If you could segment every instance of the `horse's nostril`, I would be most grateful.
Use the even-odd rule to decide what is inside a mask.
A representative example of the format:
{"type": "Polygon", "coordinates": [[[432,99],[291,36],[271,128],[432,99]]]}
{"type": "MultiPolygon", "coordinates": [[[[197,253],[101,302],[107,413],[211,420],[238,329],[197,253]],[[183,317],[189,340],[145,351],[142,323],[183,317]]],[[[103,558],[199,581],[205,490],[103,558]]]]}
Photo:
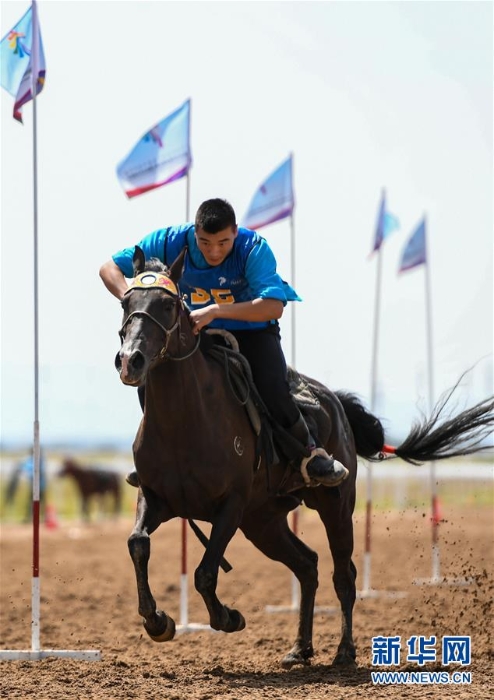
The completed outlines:
{"type": "Polygon", "coordinates": [[[145,361],[144,355],[140,351],[136,350],[132,354],[129,358],[128,364],[130,368],[134,371],[139,371],[144,367],[145,361]]]}

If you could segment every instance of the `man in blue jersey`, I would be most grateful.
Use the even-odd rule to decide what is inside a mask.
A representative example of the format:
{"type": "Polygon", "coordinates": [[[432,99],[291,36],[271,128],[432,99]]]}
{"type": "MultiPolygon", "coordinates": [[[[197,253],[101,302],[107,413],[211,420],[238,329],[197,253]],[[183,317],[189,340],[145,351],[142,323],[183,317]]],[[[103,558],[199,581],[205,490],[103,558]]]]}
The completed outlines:
{"type": "MultiPolygon", "coordinates": [[[[34,454],[34,448],[31,448],[29,455],[24,459],[18,462],[15,466],[6,487],[5,496],[5,504],[9,505],[13,503],[22,479],[28,481],[30,490],[26,506],[24,522],[29,522],[32,518],[33,490],[34,454]]],[[[44,518],[46,500],[47,486],[47,482],[45,464],[43,452],[41,450],[39,464],[39,493],[40,513],[44,518]]]]}
{"type": "MultiPolygon", "coordinates": [[[[313,485],[337,486],[348,474],[346,468],[316,445],[301,414],[290,393],[287,378],[287,367],[282,349],[278,322],[288,301],[300,300],[297,294],[277,273],[274,254],[265,240],[254,231],[237,227],[235,212],[229,203],[221,199],[211,199],[202,203],[197,212],[195,222],[158,230],[145,237],[138,244],[147,259],[156,257],[169,267],[187,245],[188,250],[184,263],[184,271],[179,283],[181,292],[187,296],[193,332],[197,334],[205,327],[226,329],[236,337],[241,352],[249,361],[255,383],[263,400],[274,419],[306,448],[312,455],[303,467],[313,485]]],[[[135,246],[117,252],[99,271],[106,288],[121,301],[128,288],[127,279],[133,276],[132,262],[135,246]]],[[[128,482],[137,485],[136,472],[129,474],[128,482]]]]}

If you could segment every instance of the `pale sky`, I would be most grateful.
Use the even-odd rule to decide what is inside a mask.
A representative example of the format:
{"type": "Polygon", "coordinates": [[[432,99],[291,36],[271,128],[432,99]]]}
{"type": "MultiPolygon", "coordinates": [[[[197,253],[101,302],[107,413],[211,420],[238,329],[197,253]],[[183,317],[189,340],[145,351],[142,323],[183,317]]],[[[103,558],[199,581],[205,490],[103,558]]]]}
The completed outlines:
{"type": "MultiPolygon", "coordinates": [[[[146,131],[190,97],[192,101],[191,217],[203,199],[219,196],[230,200],[241,219],[256,188],[293,151],[294,157],[296,288],[304,302],[297,305],[296,367],[333,388],[351,390],[370,402],[376,259],[369,259],[381,190],[386,187],[389,208],[402,225],[384,244],[379,364],[379,402],[376,411],[391,434],[405,434],[420,409],[427,410],[427,372],[424,267],[396,275],[402,249],[422,215],[427,214],[432,303],[435,393],[437,397],[474,365],[459,394],[459,408],[485,398],[493,389],[493,6],[491,2],[236,2],[38,1],[47,68],[46,86],[38,101],[40,372],[41,443],[131,444],[141,415],[135,390],[121,384],[112,362],[119,347],[120,305],[103,287],[97,270],[119,248],[133,244],[154,229],[185,221],[185,179],[128,201],[116,178],[115,167],[146,131]]],[[[33,420],[33,283],[32,104],[24,106],[24,127],[12,119],[13,98],[1,90],[1,444],[30,444],[33,420]]],[[[280,275],[290,281],[290,228],[287,220],[261,229],[277,255],[280,275]]],[[[0,31],[2,38],[29,7],[27,0],[1,2],[0,31]]],[[[290,309],[281,322],[287,361],[291,359],[290,309]]]]}

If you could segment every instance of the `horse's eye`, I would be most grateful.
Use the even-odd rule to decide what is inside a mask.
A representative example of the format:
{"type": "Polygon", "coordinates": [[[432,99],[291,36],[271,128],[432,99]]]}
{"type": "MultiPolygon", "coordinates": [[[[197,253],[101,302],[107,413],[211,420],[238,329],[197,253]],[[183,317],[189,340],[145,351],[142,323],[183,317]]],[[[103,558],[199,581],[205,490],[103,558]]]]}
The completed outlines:
{"type": "Polygon", "coordinates": [[[173,299],[169,297],[165,297],[163,300],[164,307],[166,311],[170,311],[174,309],[175,303],[174,299],[173,299]]]}

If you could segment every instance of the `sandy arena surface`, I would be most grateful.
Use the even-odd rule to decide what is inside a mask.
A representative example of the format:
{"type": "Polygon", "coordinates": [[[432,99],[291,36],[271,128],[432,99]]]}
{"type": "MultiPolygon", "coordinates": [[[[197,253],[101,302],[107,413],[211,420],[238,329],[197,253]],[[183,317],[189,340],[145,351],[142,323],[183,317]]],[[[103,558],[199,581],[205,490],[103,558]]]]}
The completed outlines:
{"type": "MultiPolygon", "coordinates": [[[[428,517],[420,511],[375,513],[373,528],[372,586],[380,591],[400,591],[407,594],[402,599],[382,596],[356,601],[354,631],[358,657],[357,669],[344,671],[330,667],[339,639],[340,619],[331,580],[332,563],[318,516],[304,509],[300,514],[300,536],[320,554],[320,584],[316,604],[324,609],[315,614],[314,637],[315,656],[310,666],[283,671],[279,663],[296,638],[296,615],[292,612],[267,613],[264,606],[291,604],[291,574],[280,565],[267,560],[238,533],[226,553],[234,568],[229,574],[220,573],[219,594],[223,602],[242,611],[248,623],[244,631],[230,635],[201,630],[178,635],[172,642],[157,645],[146,636],[138,614],[134,574],[126,543],[132,522],[125,520],[87,525],[67,523],[50,530],[42,525],[41,618],[41,649],[101,650],[101,661],[91,662],[53,658],[1,662],[0,697],[43,700],[129,700],[212,700],[221,696],[236,700],[275,698],[331,698],[349,700],[368,698],[493,698],[492,641],[494,576],[492,535],[493,517],[489,507],[459,509],[444,514],[445,521],[441,526],[441,574],[455,578],[471,577],[470,585],[417,586],[411,583],[417,577],[431,576],[430,528],[428,517]],[[433,635],[439,640],[444,635],[472,635],[472,665],[441,667],[441,658],[422,667],[404,661],[398,670],[469,670],[472,674],[472,685],[421,685],[373,686],[371,679],[371,637],[402,635],[402,652],[410,635],[433,635]]],[[[3,525],[1,535],[1,649],[30,649],[31,526],[3,525]]],[[[179,622],[180,550],[180,522],[175,521],[161,527],[152,537],[150,580],[157,603],[179,622]]],[[[201,555],[201,545],[189,534],[189,621],[206,624],[207,616],[201,599],[192,587],[193,570],[201,555]]],[[[362,568],[364,515],[356,516],[356,567],[362,568]]]]}

